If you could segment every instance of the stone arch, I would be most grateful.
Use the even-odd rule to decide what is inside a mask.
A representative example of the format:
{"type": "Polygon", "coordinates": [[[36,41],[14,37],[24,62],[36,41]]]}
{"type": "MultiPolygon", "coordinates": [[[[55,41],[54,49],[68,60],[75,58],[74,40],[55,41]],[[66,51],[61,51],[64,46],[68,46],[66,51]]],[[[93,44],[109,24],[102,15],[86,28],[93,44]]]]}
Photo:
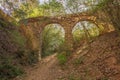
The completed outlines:
{"type": "MultiPolygon", "coordinates": [[[[79,37],[78,35],[78,40],[76,40],[77,38],[77,36],[74,35],[74,32],[75,28],[78,28],[78,31],[79,35],[82,34],[84,34],[83,38],[83,40],[81,36],[82,42],[82,44],[84,40],[85,41],[84,39],[89,39],[87,38],[89,34],[89,36],[92,35],[88,32],[88,28],[89,29],[93,27],[94,28],[98,28],[98,24],[95,24],[97,23],[91,20],[81,20],[77,22],[76,23],[72,29],[72,32],[73,36],[72,34],[74,41],[75,44],[75,41],[79,41],[80,35],[79,37]],[[81,21],[82,22],[86,23],[86,25],[84,26],[81,25],[81,21]],[[89,24],[87,29],[86,26],[89,22],[90,23],[90,27],[89,24]],[[80,33],[81,30],[85,30],[83,33],[80,33]],[[81,26],[82,27],[77,27],[77,26],[81,26]],[[85,27],[85,28],[84,29],[84,27],[85,27]],[[85,29],[86,27],[86,30],[85,29]],[[86,32],[87,32],[87,33],[86,34],[86,32]],[[85,38],[85,36],[86,36],[86,37],[85,38]],[[76,38],[76,39],[75,40],[75,38],[76,38]]],[[[99,34],[99,29],[97,29],[97,33],[99,34]]],[[[79,46],[81,45],[76,44],[79,46]]]]}
{"type": "Polygon", "coordinates": [[[38,25],[42,27],[42,30],[44,30],[44,28],[48,25],[52,24],[56,24],[60,25],[65,31],[64,25],[62,23],[58,22],[45,22],[45,23],[38,25]]]}
{"type": "MultiPolygon", "coordinates": [[[[44,24],[44,25],[42,29],[41,36],[40,36],[42,39],[40,40],[41,46],[41,47],[43,50],[43,45],[44,47],[43,43],[43,36],[46,36],[42,34],[44,33],[44,32],[48,27],[49,29],[52,28],[50,29],[55,28],[59,28],[57,30],[61,29],[60,32],[61,34],[62,32],[61,37],[61,39],[63,38],[65,42],[65,31],[63,26],[57,23],[52,22],[54,23],[50,23],[44,24]],[[50,26],[51,25],[53,26],[50,26]],[[63,36],[62,37],[62,35],[63,35],[63,36]]],[[[59,40],[57,41],[61,40],[59,39],[60,38],[56,39],[56,41],[59,40]]],[[[41,54],[43,57],[43,53],[41,54]]],[[[41,51],[42,52],[44,51],[41,50],[41,51]]],[[[49,34],[48,33],[48,35],[49,35],[49,34]]],[[[56,36],[55,35],[55,37],[56,37],[56,36]]],[[[54,43],[54,45],[55,45],[55,44],[54,43]]],[[[58,47],[58,46],[57,45],[57,47],[58,47]]],[[[49,48],[49,47],[48,46],[48,48],[49,48]]],[[[55,48],[55,47],[54,46],[54,48],[55,48]]]]}
{"type": "Polygon", "coordinates": [[[76,23],[83,22],[84,21],[89,22],[93,24],[95,24],[96,27],[99,28],[99,24],[96,23],[98,22],[91,20],[87,19],[89,20],[81,20],[77,21],[73,24],[72,29],[73,31],[73,28],[78,24],[76,23]]]}
{"type": "Polygon", "coordinates": [[[72,30],[76,24],[83,21],[87,21],[94,24],[99,28],[99,26],[96,21],[89,19],[85,19],[87,20],[79,20],[74,23],[73,22],[72,30]]]}
{"type": "Polygon", "coordinates": [[[77,24],[77,23],[85,21],[89,22],[93,24],[99,29],[99,24],[97,24],[96,20],[89,19],[81,20],[81,19],[77,21],[73,24],[72,28],[72,32],[74,28],[77,24]]]}

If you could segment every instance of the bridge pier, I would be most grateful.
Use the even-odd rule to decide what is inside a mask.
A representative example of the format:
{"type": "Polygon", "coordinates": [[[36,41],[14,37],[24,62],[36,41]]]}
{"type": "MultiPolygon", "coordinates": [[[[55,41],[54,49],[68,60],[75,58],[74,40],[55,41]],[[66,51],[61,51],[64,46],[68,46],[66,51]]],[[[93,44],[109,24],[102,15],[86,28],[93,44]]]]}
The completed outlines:
{"type": "Polygon", "coordinates": [[[38,31],[35,32],[33,27],[30,26],[36,26],[31,24],[26,25],[22,24],[20,27],[21,29],[20,30],[21,32],[24,36],[26,40],[26,46],[29,51],[35,52],[35,54],[34,54],[38,60],[41,60],[41,48],[39,47],[42,47],[38,44],[42,44],[39,42],[38,36],[36,36],[34,35],[39,33],[37,33],[38,31]]]}
{"type": "Polygon", "coordinates": [[[72,25],[67,24],[65,28],[64,27],[65,31],[65,48],[69,51],[73,51],[73,39],[72,30],[70,26],[72,25]]]}

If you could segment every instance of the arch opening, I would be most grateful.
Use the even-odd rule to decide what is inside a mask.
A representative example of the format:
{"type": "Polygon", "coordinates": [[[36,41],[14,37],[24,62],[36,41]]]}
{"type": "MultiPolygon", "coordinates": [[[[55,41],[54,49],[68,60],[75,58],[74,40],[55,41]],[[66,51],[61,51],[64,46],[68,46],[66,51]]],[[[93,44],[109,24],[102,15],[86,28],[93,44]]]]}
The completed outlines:
{"type": "Polygon", "coordinates": [[[73,28],[72,31],[73,37],[74,47],[77,47],[83,45],[81,44],[87,41],[85,40],[89,40],[89,41],[95,37],[99,35],[99,30],[97,25],[92,22],[88,21],[82,21],[78,22],[73,28]]]}
{"type": "Polygon", "coordinates": [[[45,26],[43,31],[42,32],[42,57],[48,56],[59,51],[60,47],[64,44],[65,38],[65,32],[63,27],[59,24],[51,23],[53,24],[49,24],[45,26]]]}

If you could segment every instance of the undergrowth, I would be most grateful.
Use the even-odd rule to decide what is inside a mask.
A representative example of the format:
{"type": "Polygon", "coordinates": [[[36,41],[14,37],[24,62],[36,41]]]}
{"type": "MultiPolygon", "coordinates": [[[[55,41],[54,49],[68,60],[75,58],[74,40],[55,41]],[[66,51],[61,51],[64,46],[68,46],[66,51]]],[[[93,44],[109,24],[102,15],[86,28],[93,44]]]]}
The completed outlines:
{"type": "Polygon", "coordinates": [[[22,76],[20,75],[24,74],[24,69],[23,69],[25,65],[29,65],[29,66],[37,62],[38,62],[38,58],[37,51],[33,51],[27,48],[26,47],[26,40],[24,36],[23,36],[19,30],[20,27],[16,26],[18,25],[13,25],[13,24],[8,22],[1,18],[0,21],[0,80],[12,80],[18,76],[22,76]]]}
{"type": "Polygon", "coordinates": [[[74,60],[73,64],[75,64],[75,66],[82,64],[83,64],[84,58],[83,56],[74,60]]]}
{"type": "Polygon", "coordinates": [[[38,58],[37,51],[23,50],[18,51],[16,54],[16,58],[20,61],[18,62],[22,65],[32,65],[38,62],[38,58]]]}
{"type": "Polygon", "coordinates": [[[5,55],[7,56],[3,55],[5,56],[1,55],[0,56],[0,80],[14,80],[12,79],[23,74],[24,72],[22,68],[21,69],[20,65],[18,65],[13,56],[12,58],[10,55],[5,55]]]}
{"type": "Polygon", "coordinates": [[[2,64],[4,65],[0,65],[0,80],[11,80],[17,76],[19,76],[23,74],[24,73],[22,69],[17,66],[15,66],[11,64],[2,64]]]}
{"type": "Polygon", "coordinates": [[[64,65],[67,61],[67,56],[65,52],[61,53],[60,52],[57,56],[58,60],[60,65],[64,65]]]}

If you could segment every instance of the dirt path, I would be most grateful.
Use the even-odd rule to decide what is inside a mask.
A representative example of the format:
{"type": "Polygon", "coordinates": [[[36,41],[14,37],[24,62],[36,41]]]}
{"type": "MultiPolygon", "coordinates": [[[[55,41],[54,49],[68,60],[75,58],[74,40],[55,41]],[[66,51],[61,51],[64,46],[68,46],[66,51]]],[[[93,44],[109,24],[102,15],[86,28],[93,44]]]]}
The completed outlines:
{"type": "Polygon", "coordinates": [[[27,75],[25,79],[26,80],[49,80],[51,77],[50,73],[53,71],[51,71],[52,65],[53,67],[56,63],[57,58],[56,60],[56,54],[49,56],[44,59],[43,60],[43,61],[38,64],[36,64],[38,65],[33,68],[28,70],[27,71],[27,75]]]}

